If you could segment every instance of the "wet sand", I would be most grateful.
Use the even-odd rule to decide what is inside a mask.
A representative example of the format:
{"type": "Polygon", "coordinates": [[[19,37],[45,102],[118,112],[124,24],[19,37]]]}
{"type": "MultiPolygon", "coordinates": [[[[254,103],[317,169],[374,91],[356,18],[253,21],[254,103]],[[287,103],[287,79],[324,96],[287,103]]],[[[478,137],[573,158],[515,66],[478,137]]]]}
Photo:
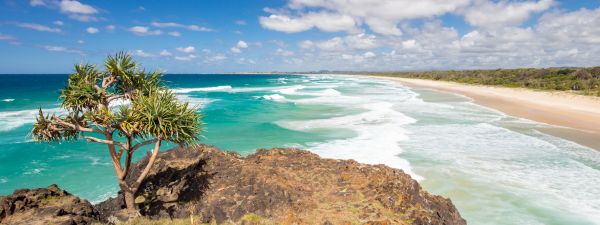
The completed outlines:
{"type": "Polygon", "coordinates": [[[540,131],[572,141],[595,149],[600,151],[600,97],[583,96],[564,92],[537,91],[519,88],[509,88],[462,84],[452,82],[404,78],[384,77],[378,77],[397,81],[404,85],[411,87],[427,88],[435,90],[460,94],[469,97],[476,103],[480,105],[496,109],[508,115],[529,119],[535,121],[558,126],[555,128],[548,128],[540,129],[540,131]]]}

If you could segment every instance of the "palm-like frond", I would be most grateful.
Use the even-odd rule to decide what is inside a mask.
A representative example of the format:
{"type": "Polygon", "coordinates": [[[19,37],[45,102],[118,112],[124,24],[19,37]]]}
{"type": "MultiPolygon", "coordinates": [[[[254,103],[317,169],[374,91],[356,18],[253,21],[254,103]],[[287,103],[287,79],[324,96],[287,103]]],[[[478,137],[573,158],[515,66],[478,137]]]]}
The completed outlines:
{"type": "Polygon", "coordinates": [[[200,133],[202,125],[200,121],[201,116],[196,113],[197,109],[193,107],[190,107],[188,103],[179,103],[175,95],[169,91],[155,91],[146,96],[141,96],[133,102],[133,109],[135,113],[133,116],[133,121],[138,124],[142,135],[146,136],[159,137],[163,139],[177,143],[183,143],[187,144],[192,143],[198,139],[197,136],[200,133]]]}
{"type": "Polygon", "coordinates": [[[82,111],[83,110],[87,110],[95,108],[101,101],[102,94],[97,91],[95,87],[100,80],[101,73],[97,69],[95,66],[86,64],[75,65],[75,71],[69,78],[66,88],[61,91],[60,97],[63,101],[61,106],[66,109],[82,111]]]}
{"type": "Polygon", "coordinates": [[[191,106],[187,103],[179,103],[175,95],[166,88],[163,84],[161,72],[146,72],[138,67],[131,55],[121,52],[107,58],[104,64],[106,71],[99,71],[95,66],[87,64],[76,65],[74,73],[70,75],[67,86],[61,91],[62,107],[68,110],[69,114],[64,117],[55,117],[44,116],[41,111],[31,133],[37,141],[55,141],[76,139],[81,132],[76,127],[83,127],[102,128],[102,130],[118,131],[119,135],[130,138],[156,138],[181,144],[187,144],[195,142],[201,130],[200,116],[197,112],[197,108],[191,106]],[[132,105],[122,105],[117,108],[110,105],[116,99],[129,100],[132,105]],[[66,122],[77,126],[60,126],[61,122],[66,122]]]}
{"type": "MultiPolygon", "coordinates": [[[[56,142],[73,140],[77,139],[79,135],[78,131],[69,127],[61,126],[54,123],[52,117],[49,115],[44,115],[42,109],[39,109],[39,113],[33,126],[33,128],[30,134],[35,141],[42,142],[56,142]]],[[[74,120],[74,118],[65,117],[65,120],[70,121],[74,120]]]]}

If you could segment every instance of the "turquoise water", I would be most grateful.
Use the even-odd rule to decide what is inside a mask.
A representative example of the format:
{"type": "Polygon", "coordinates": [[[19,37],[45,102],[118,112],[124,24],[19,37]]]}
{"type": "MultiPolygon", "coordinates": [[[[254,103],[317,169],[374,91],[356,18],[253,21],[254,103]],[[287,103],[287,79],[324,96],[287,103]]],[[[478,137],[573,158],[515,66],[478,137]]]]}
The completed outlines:
{"type": "MultiPolygon", "coordinates": [[[[296,147],[308,149],[324,157],[355,160],[365,163],[379,163],[402,169],[420,182],[428,191],[451,198],[469,224],[596,224],[600,219],[600,152],[537,131],[549,126],[522,119],[510,117],[496,111],[476,105],[464,97],[422,89],[411,89],[385,80],[347,76],[309,75],[169,75],[164,78],[181,99],[200,105],[205,126],[201,143],[215,145],[226,150],[248,154],[259,148],[282,147],[296,147]]],[[[10,193],[16,188],[45,186],[55,183],[76,194],[96,202],[114,195],[118,190],[104,145],[82,143],[40,144],[32,142],[27,136],[38,106],[49,112],[60,112],[57,101],[58,91],[66,82],[66,75],[0,75],[0,195],[10,193]]]]}

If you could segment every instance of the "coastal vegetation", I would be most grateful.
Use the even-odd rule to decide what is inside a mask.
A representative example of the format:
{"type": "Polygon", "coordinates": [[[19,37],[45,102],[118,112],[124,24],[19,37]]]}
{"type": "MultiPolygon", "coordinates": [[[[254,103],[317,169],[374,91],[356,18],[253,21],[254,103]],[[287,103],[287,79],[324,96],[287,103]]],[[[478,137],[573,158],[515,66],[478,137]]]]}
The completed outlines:
{"type": "Polygon", "coordinates": [[[373,75],[396,77],[426,79],[446,81],[451,81],[461,83],[483,85],[492,85],[497,86],[526,88],[542,90],[570,91],[578,94],[587,95],[600,96],[600,67],[593,67],[591,68],[547,68],[539,69],[533,68],[511,69],[479,70],[465,70],[459,71],[455,70],[445,71],[402,72],[387,72],[373,73],[373,75]]]}
{"type": "Polygon", "coordinates": [[[146,72],[138,66],[131,56],[124,53],[119,53],[107,58],[104,65],[106,71],[100,71],[96,66],[88,64],[76,65],[74,73],[69,76],[67,86],[61,91],[60,98],[62,102],[61,107],[68,112],[64,115],[46,114],[40,109],[39,114],[31,132],[33,139],[42,142],[52,142],[73,141],[81,139],[106,145],[130,217],[134,217],[140,214],[136,208],[134,195],[151,169],[162,144],[170,142],[183,146],[195,143],[201,128],[200,115],[196,113],[197,109],[186,102],[182,103],[178,102],[176,96],[163,85],[160,72],[146,72]],[[132,166],[133,154],[148,145],[153,145],[151,153],[140,172],[133,177],[132,166]]]}

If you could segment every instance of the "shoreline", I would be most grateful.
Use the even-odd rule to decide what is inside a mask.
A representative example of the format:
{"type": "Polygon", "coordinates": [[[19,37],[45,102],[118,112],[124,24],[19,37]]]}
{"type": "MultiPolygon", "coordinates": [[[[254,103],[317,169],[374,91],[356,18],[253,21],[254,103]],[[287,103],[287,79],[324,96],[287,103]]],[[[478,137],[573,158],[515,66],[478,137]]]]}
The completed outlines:
{"type": "Polygon", "coordinates": [[[521,88],[510,88],[462,84],[453,82],[406,78],[378,76],[366,75],[371,77],[391,80],[412,88],[425,88],[462,95],[472,99],[477,104],[498,110],[508,115],[532,120],[538,122],[558,126],[554,128],[543,128],[538,131],[565,139],[600,151],[600,98],[596,97],[579,95],[562,92],[537,91],[521,88]]]}

